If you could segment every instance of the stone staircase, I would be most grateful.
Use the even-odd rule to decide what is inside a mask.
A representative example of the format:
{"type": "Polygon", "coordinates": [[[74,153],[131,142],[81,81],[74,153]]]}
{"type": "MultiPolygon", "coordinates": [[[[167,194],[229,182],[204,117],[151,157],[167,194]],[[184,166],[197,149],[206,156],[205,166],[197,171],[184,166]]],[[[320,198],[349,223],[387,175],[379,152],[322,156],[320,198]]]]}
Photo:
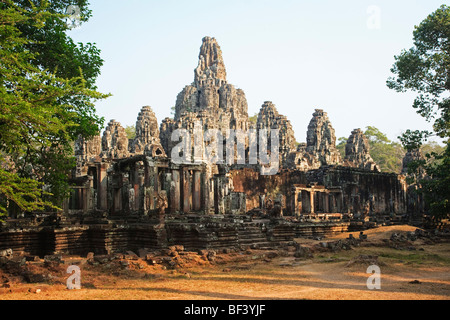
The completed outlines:
{"type": "Polygon", "coordinates": [[[238,230],[239,245],[243,247],[252,247],[260,249],[264,249],[271,248],[271,244],[267,238],[267,230],[265,224],[257,223],[245,223],[239,227],[238,230]]]}

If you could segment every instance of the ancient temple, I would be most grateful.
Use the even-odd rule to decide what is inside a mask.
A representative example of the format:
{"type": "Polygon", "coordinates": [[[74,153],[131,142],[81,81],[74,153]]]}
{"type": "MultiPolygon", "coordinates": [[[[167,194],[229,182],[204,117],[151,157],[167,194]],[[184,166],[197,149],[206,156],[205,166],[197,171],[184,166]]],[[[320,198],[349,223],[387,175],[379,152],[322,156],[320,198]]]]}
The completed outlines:
{"type": "MultiPolygon", "coordinates": [[[[111,119],[103,133],[87,141],[81,137],[74,143],[77,165],[72,174],[72,195],[64,205],[64,218],[77,221],[78,231],[65,231],[61,234],[85,239],[94,250],[101,252],[131,247],[160,247],[170,243],[178,243],[191,247],[222,247],[260,241],[265,244],[291,240],[295,237],[345,230],[351,227],[417,218],[425,211],[423,201],[413,194],[415,186],[409,186],[404,174],[382,173],[371,157],[368,141],[360,129],[353,130],[348,138],[343,159],[336,146],[336,136],[328,115],[321,109],[315,109],[307,129],[306,142],[297,142],[290,122],[286,116],[279,114],[274,103],[266,100],[261,106],[255,126],[249,122],[247,102],[244,91],[228,83],[221,48],[215,38],[205,37],[202,41],[193,83],[184,87],[176,97],[174,118],[164,118],[159,124],[151,106],[143,106],[137,116],[135,137],[129,140],[120,122],[111,119]],[[264,174],[264,164],[260,161],[262,151],[268,156],[277,155],[277,171],[270,174],[264,174]],[[263,147],[260,136],[272,130],[278,133],[275,140],[267,139],[268,145],[263,147]],[[244,138],[239,147],[237,135],[230,140],[231,132],[241,132],[244,138]],[[251,154],[259,155],[258,161],[251,161],[251,154]],[[215,133],[206,137],[204,132],[215,133]],[[276,148],[271,148],[276,141],[276,148]]],[[[61,224],[55,223],[50,230],[51,235],[41,239],[55,239],[61,224]]],[[[419,156],[410,152],[404,163],[419,156]]],[[[73,246],[82,250],[84,245],[77,240],[73,246]]],[[[55,241],[44,248],[57,246],[55,241]]],[[[63,241],[66,249],[71,245],[63,241]]]]}
{"type": "MultiPolygon", "coordinates": [[[[319,213],[329,213],[354,216],[407,213],[405,201],[407,186],[402,175],[382,173],[371,157],[368,140],[360,129],[353,130],[347,140],[344,159],[337,148],[335,132],[327,113],[320,109],[315,109],[307,129],[306,142],[297,143],[291,123],[286,116],[279,114],[274,103],[265,100],[260,109],[255,127],[251,127],[248,118],[248,109],[245,93],[227,82],[226,70],[220,46],[215,38],[205,37],[202,41],[193,83],[184,87],[176,98],[174,118],[164,118],[159,126],[152,108],[148,106],[143,107],[137,117],[135,138],[129,142],[119,121],[111,120],[103,133],[100,153],[99,136],[90,141],[77,141],[78,177],[95,172],[97,176],[86,180],[98,190],[85,192],[96,198],[90,209],[106,210],[111,214],[131,213],[145,215],[158,211],[157,200],[161,194],[168,200],[164,213],[186,213],[221,214],[244,213],[257,209],[266,212],[266,203],[260,201],[261,197],[267,200],[281,199],[284,216],[313,215],[319,213]],[[256,151],[262,151],[258,134],[264,130],[276,129],[278,133],[279,173],[265,177],[259,171],[260,163],[248,161],[252,140],[249,129],[256,131],[256,151]],[[245,156],[244,161],[227,163],[227,136],[232,129],[246,134],[243,144],[245,156]],[[221,161],[213,161],[204,154],[207,147],[203,134],[209,130],[220,132],[215,143],[220,146],[215,156],[221,161]],[[172,151],[183,137],[174,138],[173,133],[181,129],[187,135],[186,147],[183,152],[187,162],[176,163],[172,151]],[[275,188],[279,194],[273,194],[275,188]]],[[[234,158],[238,148],[233,144],[234,158]]]]}

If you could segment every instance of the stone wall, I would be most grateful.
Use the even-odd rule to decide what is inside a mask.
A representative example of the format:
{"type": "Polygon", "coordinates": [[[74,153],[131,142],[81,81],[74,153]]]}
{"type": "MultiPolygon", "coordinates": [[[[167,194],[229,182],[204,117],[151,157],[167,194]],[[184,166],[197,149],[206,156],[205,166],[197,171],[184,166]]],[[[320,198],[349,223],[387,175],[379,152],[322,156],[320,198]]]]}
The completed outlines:
{"type": "Polygon", "coordinates": [[[392,215],[400,215],[409,213],[406,204],[407,185],[404,177],[393,173],[378,173],[373,171],[361,170],[345,167],[332,167],[322,169],[319,173],[321,181],[325,187],[337,186],[341,186],[343,194],[344,211],[356,213],[364,215],[375,215],[379,214],[392,215]]]}
{"type": "Polygon", "coordinates": [[[171,245],[183,245],[187,250],[204,249],[244,248],[250,247],[264,249],[277,248],[284,243],[292,243],[295,237],[302,237],[325,236],[347,231],[350,227],[350,223],[338,222],[300,224],[286,221],[254,220],[244,218],[240,215],[202,216],[191,215],[165,221],[121,221],[117,220],[105,221],[101,224],[89,224],[67,227],[36,227],[25,230],[0,231],[0,249],[11,248],[14,252],[42,256],[60,253],[85,255],[89,252],[100,254],[124,253],[129,250],[137,252],[141,249],[157,249],[166,248],[171,245]]]}
{"type": "MultiPolygon", "coordinates": [[[[234,190],[238,192],[242,192],[246,195],[247,211],[257,208],[261,209],[261,198],[263,194],[266,204],[271,198],[272,202],[280,194],[285,196],[285,203],[283,207],[285,215],[295,215],[297,202],[302,200],[295,195],[295,187],[298,187],[297,193],[302,189],[309,193],[314,192],[314,200],[308,200],[308,206],[311,206],[311,201],[315,201],[315,213],[335,213],[350,214],[357,218],[362,217],[404,215],[409,213],[407,203],[407,185],[404,177],[396,174],[371,171],[340,166],[328,166],[306,172],[285,170],[276,175],[270,176],[261,176],[256,169],[231,170],[234,190]]],[[[308,211],[304,205],[305,212],[308,211]]]]}

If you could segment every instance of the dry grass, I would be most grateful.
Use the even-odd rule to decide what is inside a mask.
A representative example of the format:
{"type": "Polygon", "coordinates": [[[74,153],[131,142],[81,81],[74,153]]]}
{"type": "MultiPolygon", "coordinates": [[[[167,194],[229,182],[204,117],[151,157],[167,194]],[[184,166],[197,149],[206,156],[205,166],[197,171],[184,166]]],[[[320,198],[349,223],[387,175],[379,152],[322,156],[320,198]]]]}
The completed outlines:
{"type": "MultiPolygon", "coordinates": [[[[423,250],[408,251],[376,246],[364,246],[347,251],[316,253],[313,259],[300,260],[291,256],[275,258],[269,262],[261,260],[253,262],[229,263],[225,265],[199,266],[175,270],[166,270],[157,266],[148,266],[140,270],[125,270],[115,273],[99,266],[82,265],[82,290],[69,290],[65,288],[63,274],[59,284],[49,285],[18,284],[0,294],[0,299],[91,300],[167,300],[262,299],[266,300],[279,299],[323,299],[342,300],[346,299],[421,300],[448,300],[450,296],[450,243],[445,243],[419,245],[423,250]],[[367,265],[358,264],[347,266],[349,261],[360,254],[377,255],[381,264],[381,290],[369,290],[365,284],[370,274],[366,273],[367,265]],[[37,288],[41,289],[41,293],[31,293],[37,288]],[[419,284],[409,283],[417,279],[419,284]]],[[[394,230],[403,231],[414,231],[408,226],[400,227],[396,226],[376,229],[366,232],[375,242],[389,237],[394,230]]],[[[348,237],[347,233],[334,238],[348,237]]]]}

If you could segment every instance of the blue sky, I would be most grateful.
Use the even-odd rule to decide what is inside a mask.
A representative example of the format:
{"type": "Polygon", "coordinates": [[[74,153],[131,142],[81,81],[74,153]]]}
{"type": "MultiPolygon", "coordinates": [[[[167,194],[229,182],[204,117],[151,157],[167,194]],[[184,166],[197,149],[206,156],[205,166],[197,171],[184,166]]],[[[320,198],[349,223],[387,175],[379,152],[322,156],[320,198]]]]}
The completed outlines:
{"type": "Polygon", "coordinates": [[[392,140],[407,129],[431,129],[430,124],[417,114],[411,106],[415,95],[411,93],[398,93],[385,87],[396,54],[412,46],[412,33],[415,26],[445,2],[426,0],[365,1],[361,0],[327,1],[249,0],[205,1],[91,0],[92,17],[89,22],[68,33],[75,41],[96,43],[105,61],[97,83],[100,92],[111,93],[112,97],[96,104],[97,113],[108,121],[115,118],[125,126],[135,124],[138,113],[142,106],[151,105],[159,121],[170,115],[170,108],[175,105],[177,93],[193,81],[201,40],[205,36],[215,37],[221,47],[227,72],[228,82],[244,90],[247,98],[249,115],[257,113],[264,101],[272,101],[280,112],[290,119],[298,142],[305,142],[308,124],[316,107],[327,112],[338,137],[348,137],[353,129],[371,125],[378,128],[392,140]],[[379,14],[368,10],[372,5],[379,9],[379,14]],[[378,23],[379,28],[370,27],[372,22],[378,23]]]}

